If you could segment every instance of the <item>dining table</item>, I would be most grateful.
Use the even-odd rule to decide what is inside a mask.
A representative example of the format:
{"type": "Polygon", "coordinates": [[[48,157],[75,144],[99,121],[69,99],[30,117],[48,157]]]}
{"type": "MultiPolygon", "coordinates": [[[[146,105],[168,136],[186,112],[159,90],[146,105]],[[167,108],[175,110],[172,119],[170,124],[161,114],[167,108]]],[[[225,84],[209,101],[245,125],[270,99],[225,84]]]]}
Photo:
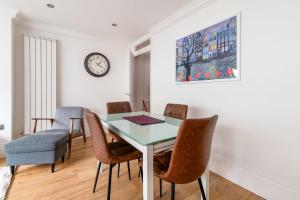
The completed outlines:
{"type": "MultiPolygon", "coordinates": [[[[109,114],[99,115],[103,125],[107,128],[111,130],[127,142],[133,146],[141,152],[143,156],[143,200],[154,200],[154,185],[153,187],[154,180],[153,161],[154,155],[160,152],[172,149],[176,141],[176,137],[182,120],[174,118],[151,113],[142,111],[138,112],[133,112],[113,114],[109,114]],[[143,115],[158,119],[164,122],[146,125],[140,125],[126,119],[126,117],[135,116],[140,116],[143,115]]],[[[204,185],[206,195],[206,199],[209,199],[209,171],[207,167],[204,174],[201,178],[204,185]]]]}

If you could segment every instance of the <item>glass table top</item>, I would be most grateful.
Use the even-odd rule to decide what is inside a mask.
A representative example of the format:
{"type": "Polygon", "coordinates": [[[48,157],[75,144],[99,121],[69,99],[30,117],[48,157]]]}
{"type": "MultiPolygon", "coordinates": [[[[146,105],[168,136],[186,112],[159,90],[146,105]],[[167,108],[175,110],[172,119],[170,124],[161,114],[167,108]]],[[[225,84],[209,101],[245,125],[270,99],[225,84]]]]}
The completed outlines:
{"type": "Polygon", "coordinates": [[[121,136],[124,135],[130,138],[136,142],[140,144],[145,146],[170,140],[175,139],[177,135],[178,131],[180,125],[182,120],[165,116],[161,116],[145,112],[138,112],[124,113],[114,114],[100,115],[101,120],[109,125],[113,127],[114,131],[121,136]],[[159,119],[163,120],[166,122],[157,124],[145,125],[139,125],[122,118],[128,116],[136,116],[138,115],[145,115],[159,119]]]}

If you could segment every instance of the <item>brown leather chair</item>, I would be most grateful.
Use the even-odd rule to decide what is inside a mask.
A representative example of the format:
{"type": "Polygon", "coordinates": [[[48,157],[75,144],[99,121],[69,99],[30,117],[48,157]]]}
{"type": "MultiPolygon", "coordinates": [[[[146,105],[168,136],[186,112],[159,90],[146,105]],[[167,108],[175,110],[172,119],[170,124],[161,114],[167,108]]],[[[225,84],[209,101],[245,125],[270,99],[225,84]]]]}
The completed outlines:
{"type": "MultiPolygon", "coordinates": [[[[164,112],[164,116],[175,118],[183,120],[185,120],[187,116],[188,106],[183,104],[174,104],[170,103],[166,105],[164,112]]],[[[142,161],[142,159],[139,163],[139,176],[140,174],[142,179],[143,178],[142,161]]]]}
{"type": "MultiPolygon", "coordinates": [[[[112,114],[121,113],[132,112],[132,110],[129,102],[128,101],[124,101],[122,102],[109,102],[106,104],[107,110],[107,114],[112,114]]],[[[112,142],[116,141],[121,142],[126,142],[116,134],[113,131],[109,130],[109,134],[112,138],[112,142]]]]}
{"type": "MultiPolygon", "coordinates": [[[[132,112],[132,110],[129,102],[127,101],[123,101],[121,102],[109,102],[106,104],[107,110],[107,114],[114,114],[121,113],[132,112]]],[[[116,142],[124,143],[128,145],[130,145],[129,144],[116,134],[112,131],[109,129],[108,128],[108,132],[111,137],[112,137],[112,141],[110,142],[118,141],[116,142]]],[[[131,180],[130,165],[130,164],[128,160],[127,164],[129,180],[131,180]]],[[[117,177],[119,177],[120,171],[120,162],[118,165],[118,170],[117,177]]]]}
{"type": "Polygon", "coordinates": [[[187,116],[188,106],[183,104],[172,104],[170,103],[166,105],[164,112],[164,116],[172,117],[175,118],[185,120],[187,116]]]}
{"type": "Polygon", "coordinates": [[[89,110],[85,110],[85,114],[91,135],[93,151],[95,156],[99,162],[95,179],[93,190],[95,192],[99,174],[101,165],[102,163],[109,164],[109,176],[108,183],[107,200],[111,199],[110,198],[111,185],[112,171],[113,166],[119,163],[125,162],[137,159],[141,156],[141,153],[133,147],[128,145],[125,143],[116,142],[112,143],[108,143],[103,128],[102,124],[97,115],[89,110]]]}
{"type": "MultiPolygon", "coordinates": [[[[160,178],[160,197],[162,197],[162,180],[164,180],[171,183],[171,199],[174,200],[175,196],[175,184],[186,184],[198,180],[199,186],[204,200],[206,199],[203,186],[200,178],[206,169],[209,161],[211,149],[212,140],[214,131],[218,117],[218,115],[212,116],[214,117],[203,119],[190,119],[184,120],[181,124],[176,140],[173,150],[163,152],[154,156],[154,165],[153,163],[155,177],[156,176],[160,178]]],[[[138,165],[142,166],[141,161],[138,165]]]]}

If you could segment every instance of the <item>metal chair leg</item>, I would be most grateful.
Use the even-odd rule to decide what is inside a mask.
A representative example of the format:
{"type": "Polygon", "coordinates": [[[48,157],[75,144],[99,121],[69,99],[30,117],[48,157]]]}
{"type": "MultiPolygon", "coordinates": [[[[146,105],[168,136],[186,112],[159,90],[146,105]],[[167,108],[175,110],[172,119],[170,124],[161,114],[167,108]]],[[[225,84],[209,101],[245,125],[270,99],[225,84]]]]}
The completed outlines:
{"type": "Polygon", "coordinates": [[[128,161],[127,160],[127,164],[128,172],[129,180],[131,180],[130,166],[130,162],[128,161]]]}
{"type": "Polygon", "coordinates": [[[10,171],[12,176],[14,176],[15,172],[15,166],[10,166],[10,171]]]}
{"type": "Polygon", "coordinates": [[[173,183],[171,183],[171,200],[175,200],[175,184],[173,183]]]}
{"type": "Polygon", "coordinates": [[[206,198],[203,186],[201,179],[202,178],[198,178],[198,181],[201,192],[201,194],[203,198],[203,200],[206,200],[206,198]]]}
{"type": "Polygon", "coordinates": [[[120,163],[118,163],[118,171],[117,176],[119,179],[120,173],[120,163]]]}
{"type": "Polygon", "coordinates": [[[143,181],[143,171],[142,167],[138,167],[140,168],[140,173],[142,181],[143,181]]]}
{"type": "MultiPolygon", "coordinates": [[[[140,177],[141,172],[139,168],[138,178],[139,177],[140,177]]],[[[138,164],[140,160],[140,159],[139,157],[138,160],[138,164]]]]}
{"type": "Polygon", "coordinates": [[[93,189],[93,193],[95,193],[96,189],[97,181],[98,183],[98,178],[101,166],[101,162],[99,162],[98,165],[96,175],[93,189]]]}
{"type": "Polygon", "coordinates": [[[112,170],[113,166],[114,165],[110,164],[109,169],[109,173],[108,184],[107,199],[108,200],[110,200],[111,184],[112,174],[112,170]]]}
{"type": "Polygon", "coordinates": [[[162,179],[159,179],[160,183],[160,197],[162,197],[162,179]]]}

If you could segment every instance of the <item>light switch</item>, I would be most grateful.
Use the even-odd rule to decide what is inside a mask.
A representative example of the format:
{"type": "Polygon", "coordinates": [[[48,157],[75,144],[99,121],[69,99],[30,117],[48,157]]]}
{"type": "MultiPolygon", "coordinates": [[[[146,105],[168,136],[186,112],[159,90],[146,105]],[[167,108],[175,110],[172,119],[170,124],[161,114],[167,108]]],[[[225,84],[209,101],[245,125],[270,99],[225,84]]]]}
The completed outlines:
{"type": "Polygon", "coordinates": [[[0,130],[4,130],[4,124],[0,124],[0,130]]]}

